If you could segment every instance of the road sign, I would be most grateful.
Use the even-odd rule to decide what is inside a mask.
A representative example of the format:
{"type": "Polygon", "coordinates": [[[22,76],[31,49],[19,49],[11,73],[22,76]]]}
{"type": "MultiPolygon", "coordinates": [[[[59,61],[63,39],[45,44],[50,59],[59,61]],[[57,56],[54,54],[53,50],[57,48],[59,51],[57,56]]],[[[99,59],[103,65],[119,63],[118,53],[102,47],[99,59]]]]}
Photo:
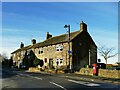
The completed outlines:
{"type": "Polygon", "coordinates": [[[68,51],[69,54],[73,52],[72,51],[68,51]]]}

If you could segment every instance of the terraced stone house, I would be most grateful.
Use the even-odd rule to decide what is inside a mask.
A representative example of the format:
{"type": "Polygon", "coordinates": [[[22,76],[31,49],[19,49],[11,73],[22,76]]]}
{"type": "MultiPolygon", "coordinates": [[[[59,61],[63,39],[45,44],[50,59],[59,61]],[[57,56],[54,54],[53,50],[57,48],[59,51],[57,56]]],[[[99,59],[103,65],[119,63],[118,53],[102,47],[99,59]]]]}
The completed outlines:
{"type": "Polygon", "coordinates": [[[57,68],[61,68],[65,69],[68,68],[69,62],[69,60],[70,60],[70,65],[73,70],[78,70],[86,65],[92,65],[92,64],[97,62],[97,47],[95,43],[91,37],[87,30],[87,24],[86,24],[82,21],[80,24],[80,30],[73,32],[70,33],[70,49],[71,53],[68,52],[68,46],[69,48],[68,41],[68,34],[63,34],[58,36],[52,37],[49,33],[48,31],[46,35],[46,40],[42,42],[36,43],[36,40],[34,39],[32,40],[32,44],[25,47],[23,43],[21,43],[20,48],[11,53],[12,55],[13,62],[19,67],[20,64],[27,59],[31,58],[31,62],[29,59],[28,62],[29,63],[31,63],[31,66],[28,67],[32,67],[33,65],[32,66],[33,61],[31,57],[35,57],[34,56],[40,59],[41,61],[42,59],[44,63],[42,67],[46,69],[57,68]],[[69,59],[68,55],[70,54],[70,59],[69,59]]]}

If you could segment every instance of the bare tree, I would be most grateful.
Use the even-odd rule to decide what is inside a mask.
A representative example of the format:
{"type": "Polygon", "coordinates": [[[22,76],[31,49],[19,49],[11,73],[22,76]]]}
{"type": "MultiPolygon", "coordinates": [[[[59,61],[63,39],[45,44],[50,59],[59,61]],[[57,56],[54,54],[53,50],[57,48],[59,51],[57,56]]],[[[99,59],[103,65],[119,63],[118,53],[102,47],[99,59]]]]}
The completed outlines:
{"type": "Polygon", "coordinates": [[[1,55],[2,57],[2,61],[9,59],[8,58],[7,54],[5,53],[7,52],[3,52],[1,55]]]}
{"type": "Polygon", "coordinates": [[[107,63],[108,59],[113,57],[117,55],[118,53],[113,52],[115,53],[112,52],[116,49],[112,48],[108,48],[104,46],[103,46],[99,48],[98,49],[98,50],[101,56],[105,59],[107,65],[107,63]]]}

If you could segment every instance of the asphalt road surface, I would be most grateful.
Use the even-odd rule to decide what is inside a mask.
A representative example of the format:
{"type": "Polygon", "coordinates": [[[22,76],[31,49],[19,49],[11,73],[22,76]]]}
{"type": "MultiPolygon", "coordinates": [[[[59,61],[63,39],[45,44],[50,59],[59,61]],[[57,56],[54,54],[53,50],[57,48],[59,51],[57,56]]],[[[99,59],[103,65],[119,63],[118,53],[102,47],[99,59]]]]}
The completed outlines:
{"type": "Polygon", "coordinates": [[[37,90],[42,90],[47,89],[47,90],[51,89],[52,90],[120,90],[119,86],[114,84],[102,83],[97,83],[93,82],[83,81],[78,80],[70,79],[63,77],[63,75],[52,74],[42,73],[31,73],[20,71],[16,71],[7,69],[3,69],[2,74],[2,90],[11,90],[9,89],[14,90],[14,89],[17,90],[30,90],[30,89],[34,90],[39,89],[37,90]]]}

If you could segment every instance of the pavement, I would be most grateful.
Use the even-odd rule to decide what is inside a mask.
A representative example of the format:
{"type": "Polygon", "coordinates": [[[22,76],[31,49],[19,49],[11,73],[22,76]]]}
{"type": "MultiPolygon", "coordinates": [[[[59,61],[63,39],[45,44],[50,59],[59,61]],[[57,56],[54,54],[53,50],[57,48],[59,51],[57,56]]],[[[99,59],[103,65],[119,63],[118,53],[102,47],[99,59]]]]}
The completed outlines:
{"type": "Polygon", "coordinates": [[[108,78],[96,76],[85,75],[79,74],[66,74],[65,77],[68,78],[78,80],[88,81],[95,82],[109,83],[115,84],[119,84],[120,86],[120,78],[116,79],[118,78],[108,78]]]}
{"type": "Polygon", "coordinates": [[[50,74],[54,75],[58,75],[62,77],[65,77],[69,79],[80,80],[85,81],[96,82],[105,83],[118,84],[120,85],[120,78],[109,78],[97,76],[84,75],[80,74],[72,73],[58,74],[55,74],[43,72],[38,72],[41,73],[50,74]]]}

